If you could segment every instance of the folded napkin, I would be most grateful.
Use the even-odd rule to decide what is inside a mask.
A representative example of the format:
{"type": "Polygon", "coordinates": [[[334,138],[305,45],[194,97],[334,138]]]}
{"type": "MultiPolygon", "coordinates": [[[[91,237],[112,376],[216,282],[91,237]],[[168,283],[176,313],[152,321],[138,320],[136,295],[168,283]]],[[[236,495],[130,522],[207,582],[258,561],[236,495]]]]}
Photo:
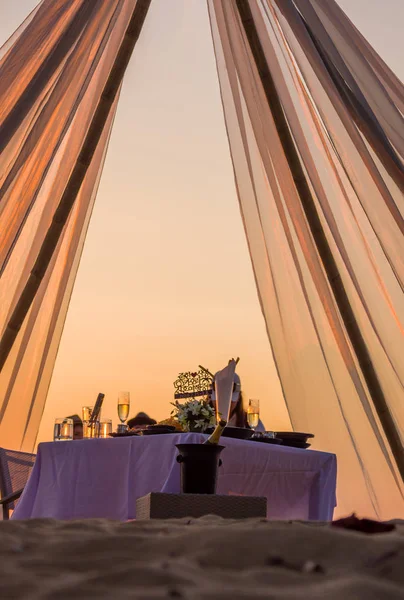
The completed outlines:
{"type": "Polygon", "coordinates": [[[230,407],[233,389],[235,369],[239,360],[237,357],[237,360],[231,359],[226,367],[215,374],[215,380],[216,406],[218,420],[221,419],[229,421],[230,407]]]}

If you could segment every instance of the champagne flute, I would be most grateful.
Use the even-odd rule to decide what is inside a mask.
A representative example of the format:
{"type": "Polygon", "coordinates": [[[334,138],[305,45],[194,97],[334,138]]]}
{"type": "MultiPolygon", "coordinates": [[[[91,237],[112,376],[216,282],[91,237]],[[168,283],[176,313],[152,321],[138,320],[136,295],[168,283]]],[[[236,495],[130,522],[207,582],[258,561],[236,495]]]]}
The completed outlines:
{"type": "Polygon", "coordinates": [[[258,426],[259,420],[259,400],[257,399],[250,399],[248,403],[247,414],[247,421],[249,426],[254,430],[258,426]]]}
{"type": "Polygon", "coordinates": [[[122,424],[125,424],[129,414],[130,402],[130,393],[128,392],[121,392],[119,393],[118,402],[118,415],[120,420],[122,424]]]}

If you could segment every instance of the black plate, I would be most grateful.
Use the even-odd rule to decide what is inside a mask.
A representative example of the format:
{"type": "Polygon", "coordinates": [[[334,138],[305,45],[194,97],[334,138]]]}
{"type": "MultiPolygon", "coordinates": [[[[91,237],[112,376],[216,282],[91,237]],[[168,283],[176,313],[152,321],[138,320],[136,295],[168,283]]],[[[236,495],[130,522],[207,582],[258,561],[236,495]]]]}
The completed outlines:
{"type": "Polygon", "coordinates": [[[284,440],[286,439],[282,440],[282,445],[285,446],[303,449],[308,449],[311,445],[311,444],[296,440],[284,440]]]}
{"type": "Polygon", "coordinates": [[[252,429],[237,427],[230,426],[226,426],[223,431],[222,436],[225,437],[240,439],[250,439],[254,433],[252,429]]]}
{"type": "Polygon", "coordinates": [[[283,443],[282,439],[278,438],[268,438],[262,437],[254,438],[254,437],[250,439],[252,441],[270,444],[279,445],[283,444],[283,443]]]}
{"type": "Polygon", "coordinates": [[[139,436],[140,434],[139,432],[131,431],[128,431],[120,433],[114,432],[107,434],[111,437],[128,437],[139,436]]]}
{"type": "Polygon", "coordinates": [[[314,437],[314,435],[310,433],[306,433],[289,431],[288,432],[284,431],[285,432],[276,432],[277,437],[281,438],[282,439],[295,439],[306,440],[314,437]]]}
{"type": "MultiPolygon", "coordinates": [[[[239,439],[250,439],[254,433],[252,429],[236,427],[232,426],[226,426],[223,431],[222,437],[227,437],[239,439]]],[[[205,432],[207,434],[213,433],[214,429],[213,427],[209,427],[205,432]]]]}
{"type": "Polygon", "coordinates": [[[145,430],[149,431],[153,431],[164,430],[165,432],[170,431],[176,431],[176,427],[169,425],[163,425],[156,424],[152,425],[147,425],[149,426],[145,427],[145,430]]]}
{"type": "Polygon", "coordinates": [[[146,429],[142,431],[142,435],[145,436],[154,435],[173,434],[178,432],[174,429],[175,430],[151,429],[146,429]]]}

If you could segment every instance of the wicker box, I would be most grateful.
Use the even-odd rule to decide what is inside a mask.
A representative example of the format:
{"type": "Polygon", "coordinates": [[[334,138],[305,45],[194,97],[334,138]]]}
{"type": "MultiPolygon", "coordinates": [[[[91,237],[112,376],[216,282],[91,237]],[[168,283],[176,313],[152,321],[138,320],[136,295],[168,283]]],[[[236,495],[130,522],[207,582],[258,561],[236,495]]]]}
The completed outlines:
{"type": "Polygon", "coordinates": [[[145,496],[138,498],[136,502],[136,520],[182,518],[186,517],[197,518],[208,515],[214,515],[230,519],[239,519],[259,517],[265,518],[267,514],[267,499],[263,497],[257,497],[222,495],[196,494],[176,494],[156,493],[152,492],[145,496]]]}

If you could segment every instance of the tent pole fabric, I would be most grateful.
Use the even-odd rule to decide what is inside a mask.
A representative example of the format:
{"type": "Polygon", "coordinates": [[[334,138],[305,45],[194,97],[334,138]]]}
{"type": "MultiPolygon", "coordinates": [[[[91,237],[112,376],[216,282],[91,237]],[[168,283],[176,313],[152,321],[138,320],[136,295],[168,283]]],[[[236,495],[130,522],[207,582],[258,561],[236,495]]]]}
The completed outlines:
{"type": "Polygon", "coordinates": [[[347,332],[365,379],[379,418],[395,459],[402,478],[404,481],[404,452],[400,437],[392,417],[366,345],[353,311],[336,263],[325,234],[297,151],[287,123],[280,99],[265,56],[253,18],[248,0],[236,0],[237,9],[257,67],[259,74],[291,172],[296,187],[314,240],[325,270],[347,332]]]}
{"type": "Polygon", "coordinates": [[[99,101],[76,164],[71,174],[60,202],[37,257],[29,278],[1,338],[0,345],[0,373],[4,365],[42,281],[57,246],[58,242],[90,165],[103,131],[111,109],[122,82],[124,74],[139,36],[152,0],[137,0],[131,19],[99,101]]]}

